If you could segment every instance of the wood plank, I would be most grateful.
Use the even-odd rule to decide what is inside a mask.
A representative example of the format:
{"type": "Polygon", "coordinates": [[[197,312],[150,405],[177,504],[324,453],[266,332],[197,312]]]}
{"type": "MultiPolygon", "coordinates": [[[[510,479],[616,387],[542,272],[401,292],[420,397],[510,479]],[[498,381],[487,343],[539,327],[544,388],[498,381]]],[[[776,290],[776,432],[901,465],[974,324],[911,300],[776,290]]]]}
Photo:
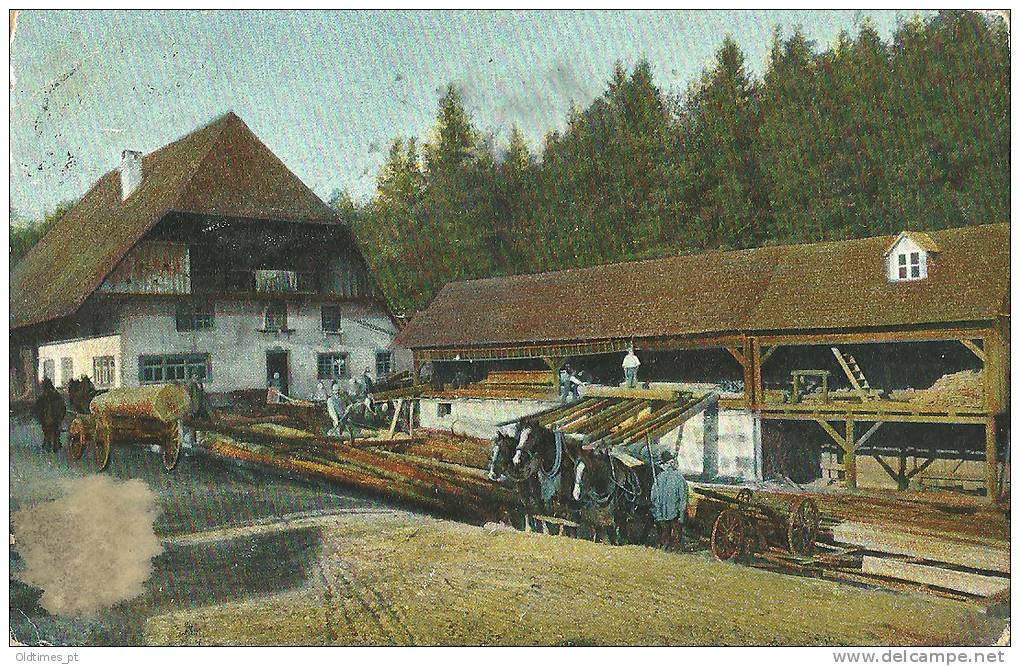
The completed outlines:
{"type": "Polygon", "coordinates": [[[584,392],[584,397],[625,398],[666,401],[677,401],[680,397],[681,391],[668,389],[644,388],[633,388],[606,386],[588,386],[584,392]]]}
{"type": "Polygon", "coordinates": [[[1010,572],[1009,550],[958,541],[952,541],[931,536],[856,522],[845,522],[833,526],[831,530],[835,541],[843,545],[855,546],[869,550],[913,557],[977,569],[1006,573],[1010,572]]]}
{"type": "Polygon", "coordinates": [[[387,436],[388,440],[393,438],[399,418],[404,402],[404,398],[399,398],[395,406],[394,414],[389,427],[387,436]]]}
{"type": "Polygon", "coordinates": [[[578,523],[565,519],[552,516],[540,515],[536,515],[535,518],[543,522],[569,527],[576,528],[580,526],[578,523]]]}
{"type": "Polygon", "coordinates": [[[737,361],[743,368],[747,369],[749,366],[749,362],[746,356],[739,350],[735,347],[731,346],[724,347],[737,361]]]}
{"type": "Polygon", "coordinates": [[[984,597],[999,593],[1009,588],[1011,579],[952,570],[933,566],[893,559],[870,556],[863,556],[861,571],[866,574],[886,576],[896,579],[934,586],[984,597]]]}
{"type": "Polygon", "coordinates": [[[974,354],[983,363],[987,363],[987,356],[983,349],[980,348],[973,340],[967,339],[960,339],[960,343],[974,354]]]}
{"type": "Polygon", "coordinates": [[[843,435],[840,435],[828,422],[823,419],[816,419],[819,424],[830,436],[845,453],[848,448],[847,442],[843,435]]]}

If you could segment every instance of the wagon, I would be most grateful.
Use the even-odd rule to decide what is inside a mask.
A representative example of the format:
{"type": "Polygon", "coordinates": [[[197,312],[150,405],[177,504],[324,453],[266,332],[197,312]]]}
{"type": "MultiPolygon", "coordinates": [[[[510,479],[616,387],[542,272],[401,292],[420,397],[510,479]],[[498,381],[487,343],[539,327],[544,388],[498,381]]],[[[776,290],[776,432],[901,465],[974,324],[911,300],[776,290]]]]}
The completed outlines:
{"type": "Polygon", "coordinates": [[[710,549],[718,560],[738,559],[744,560],[770,549],[777,549],[802,556],[809,556],[813,554],[820,523],[820,514],[815,500],[802,496],[793,501],[787,509],[781,509],[755,499],[751,489],[743,488],[735,497],[699,486],[694,492],[716,506],[718,513],[711,528],[710,549]]]}
{"type": "Polygon", "coordinates": [[[159,447],[164,468],[168,471],[174,470],[178,463],[182,442],[186,437],[186,429],[182,419],[188,411],[191,403],[187,390],[176,383],[126,389],[116,389],[94,398],[90,406],[90,413],[76,415],[69,426],[68,457],[77,462],[87,454],[99,471],[108,467],[113,444],[154,444],[159,447]]]}

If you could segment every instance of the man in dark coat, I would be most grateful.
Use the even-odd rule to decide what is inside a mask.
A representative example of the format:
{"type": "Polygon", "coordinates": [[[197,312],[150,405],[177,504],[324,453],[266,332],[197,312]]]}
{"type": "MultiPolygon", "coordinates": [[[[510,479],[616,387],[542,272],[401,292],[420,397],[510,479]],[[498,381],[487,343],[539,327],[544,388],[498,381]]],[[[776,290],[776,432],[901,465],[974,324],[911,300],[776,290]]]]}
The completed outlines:
{"type": "Polygon", "coordinates": [[[55,452],[60,450],[60,431],[66,412],[66,405],[63,398],[56,390],[51,380],[47,376],[42,383],[42,392],[35,402],[33,412],[36,419],[40,424],[43,432],[44,448],[55,452]]]}

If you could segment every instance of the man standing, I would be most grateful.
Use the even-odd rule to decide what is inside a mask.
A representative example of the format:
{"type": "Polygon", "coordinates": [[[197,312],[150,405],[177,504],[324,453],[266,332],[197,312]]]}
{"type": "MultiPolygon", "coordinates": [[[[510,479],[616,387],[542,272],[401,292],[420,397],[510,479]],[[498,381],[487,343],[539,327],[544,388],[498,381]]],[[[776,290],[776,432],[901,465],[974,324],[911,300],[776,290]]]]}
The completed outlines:
{"type": "Polygon", "coordinates": [[[678,468],[675,456],[668,451],[663,451],[656,465],[657,470],[651,490],[651,509],[653,518],[657,524],[659,532],[659,546],[665,550],[681,550],[683,546],[683,524],[687,507],[688,493],[687,483],[678,468]]]}
{"type": "Polygon", "coordinates": [[[50,378],[46,377],[43,381],[41,394],[34,403],[33,413],[42,428],[44,441],[44,448],[51,451],[59,451],[61,446],[60,439],[60,433],[63,421],[66,414],[66,405],[63,398],[55,388],[50,378]]]}
{"type": "Polygon", "coordinates": [[[326,401],[327,412],[333,424],[333,428],[329,431],[328,436],[343,439],[343,434],[342,427],[346,424],[347,418],[347,412],[342,403],[340,397],[340,392],[338,384],[334,382],[331,387],[331,392],[326,401]]]}
{"type": "Polygon", "coordinates": [[[633,346],[630,346],[622,364],[627,388],[635,388],[637,385],[637,372],[640,365],[640,361],[634,352],[633,346]]]}

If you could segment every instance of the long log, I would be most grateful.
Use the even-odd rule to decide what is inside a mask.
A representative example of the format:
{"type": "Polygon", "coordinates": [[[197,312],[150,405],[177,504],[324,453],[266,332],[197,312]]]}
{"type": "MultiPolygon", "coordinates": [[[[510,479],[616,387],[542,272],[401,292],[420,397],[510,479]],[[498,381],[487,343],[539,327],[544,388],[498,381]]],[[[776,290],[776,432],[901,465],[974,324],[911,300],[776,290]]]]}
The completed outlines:
{"type": "Polygon", "coordinates": [[[133,418],[150,418],[166,423],[172,423],[186,415],[190,408],[190,398],[185,387],[174,384],[162,384],[136,387],[118,388],[96,396],[90,404],[90,412],[96,416],[111,416],[133,418]]]}

